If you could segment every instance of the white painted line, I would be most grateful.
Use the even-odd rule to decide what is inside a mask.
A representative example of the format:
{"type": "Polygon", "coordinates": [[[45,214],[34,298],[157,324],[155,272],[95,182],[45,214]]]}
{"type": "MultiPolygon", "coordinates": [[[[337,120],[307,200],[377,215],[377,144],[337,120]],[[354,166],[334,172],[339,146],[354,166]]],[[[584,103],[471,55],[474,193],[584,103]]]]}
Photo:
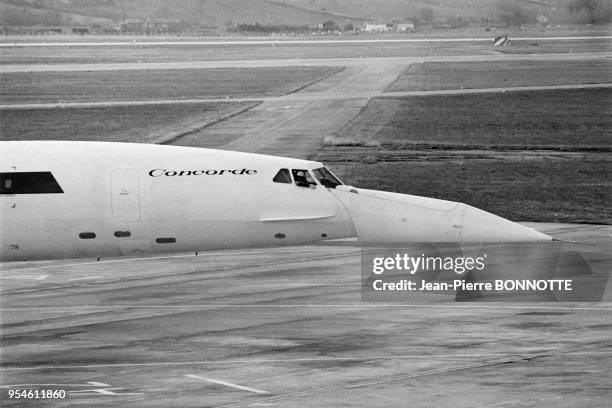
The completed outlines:
{"type": "Polygon", "coordinates": [[[51,383],[47,383],[45,384],[18,384],[4,385],[0,385],[0,388],[4,388],[35,387],[49,387],[53,386],[82,387],[90,387],[92,383],[84,384],[69,384],[51,383]]]}
{"type": "Polygon", "coordinates": [[[118,394],[110,390],[115,389],[120,389],[122,388],[115,387],[113,388],[109,388],[93,389],[83,390],[71,391],[70,394],[79,395],[85,394],[90,395],[96,395],[96,392],[99,396],[100,394],[105,395],[118,395],[118,394]],[[91,394],[88,393],[93,393],[91,394]]]}
{"type": "Polygon", "coordinates": [[[191,374],[187,374],[186,377],[188,377],[208,382],[216,384],[223,385],[234,388],[255,393],[260,394],[270,394],[270,392],[249,387],[243,386],[225,381],[213,379],[191,374]]]}
{"type": "Polygon", "coordinates": [[[87,277],[77,278],[69,279],[68,282],[75,281],[89,280],[103,277],[101,276],[89,276],[87,277]]]}
{"type": "MultiPolygon", "coordinates": [[[[49,275],[44,275],[30,276],[27,275],[23,276],[0,276],[0,279],[4,279],[23,280],[42,280],[46,279],[49,275]]],[[[7,270],[6,272],[20,271],[19,270],[21,269],[16,269],[12,270],[7,270]]]]}
{"type": "Polygon", "coordinates": [[[607,83],[571,84],[549,85],[521,86],[509,87],[478,88],[468,89],[448,89],[438,90],[416,91],[394,92],[382,92],[376,96],[383,97],[395,97],[418,96],[458,95],[470,94],[493,93],[518,92],[523,91],[563,90],[584,89],[608,88],[612,87],[612,83],[606,82],[607,83]]]}
{"type": "Polygon", "coordinates": [[[106,395],[121,396],[140,395],[144,395],[144,393],[107,393],[109,394],[98,392],[85,392],[85,390],[81,391],[69,391],[69,395],[78,396],[95,396],[106,395]]]}
{"type": "Polygon", "coordinates": [[[120,392],[118,393],[111,390],[122,390],[122,387],[113,387],[109,384],[99,382],[91,381],[84,384],[65,384],[58,383],[36,384],[22,384],[0,385],[0,388],[8,388],[41,387],[103,387],[101,388],[90,388],[78,390],[69,390],[67,394],[75,396],[99,396],[103,395],[108,396],[115,396],[119,395],[123,396],[128,395],[144,395],[144,393],[128,393],[120,392]]]}
{"type": "Polygon", "coordinates": [[[74,109],[81,108],[112,107],[147,106],[170,105],[186,105],[193,104],[216,103],[254,102],[258,102],[264,99],[270,99],[269,97],[265,98],[219,98],[197,99],[174,99],[152,100],[115,101],[83,102],[37,103],[13,104],[6,104],[0,105],[1,110],[41,109],[65,109],[70,108],[74,109]]]}
{"type": "MultiPolygon", "coordinates": [[[[0,47],[8,48],[17,47],[101,47],[124,46],[172,46],[176,45],[187,46],[203,46],[252,45],[296,45],[305,44],[309,45],[326,44],[345,44],[398,43],[425,43],[492,42],[494,38],[486,37],[475,37],[473,38],[420,38],[400,39],[396,38],[333,40],[260,40],[220,41],[126,41],[92,42],[6,42],[0,43],[0,47]]],[[[612,39],[612,36],[561,36],[557,37],[511,37],[511,41],[572,41],[612,39]]]]}
{"type": "Polygon", "coordinates": [[[109,384],[104,383],[100,382],[92,382],[87,383],[88,386],[103,387],[103,388],[88,389],[82,390],[75,390],[69,391],[69,395],[82,396],[97,396],[102,395],[109,396],[113,396],[122,395],[120,396],[129,395],[143,395],[143,393],[133,393],[115,392],[111,390],[123,390],[123,387],[113,387],[109,384]]]}
{"type": "Polygon", "coordinates": [[[87,392],[75,391],[69,391],[69,395],[80,396],[98,396],[102,394],[94,392],[89,392],[89,389],[87,392]]]}

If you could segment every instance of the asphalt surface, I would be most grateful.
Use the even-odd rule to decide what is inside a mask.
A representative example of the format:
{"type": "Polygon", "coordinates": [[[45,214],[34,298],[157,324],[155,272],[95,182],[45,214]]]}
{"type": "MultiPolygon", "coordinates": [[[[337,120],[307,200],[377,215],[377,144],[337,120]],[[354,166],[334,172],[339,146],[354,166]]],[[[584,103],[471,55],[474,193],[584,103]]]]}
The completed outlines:
{"type": "Polygon", "coordinates": [[[274,59],[230,60],[181,61],[161,62],[132,62],[83,64],[79,63],[33,64],[14,64],[0,65],[0,73],[33,72],[67,72],[90,71],[141,70],[227,68],[249,68],[272,67],[301,66],[357,66],[355,67],[386,65],[390,64],[406,66],[418,62],[449,62],[512,61],[519,60],[534,61],[603,59],[612,57],[612,52],[579,52],[573,53],[566,52],[562,53],[522,54],[481,53],[473,55],[427,55],[415,57],[396,56],[384,57],[336,58],[332,57],[322,58],[274,59]]]}
{"type": "MultiPolygon", "coordinates": [[[[8,398],[9,389],[66,390],[66,400],[45,400],[44,406],[207,406],[224,407],[255,406],[309,407],[332,406],[489,406],[605,406],[612,395],[610,320],[612,294],[609,287],[602,303],[458,303],[447,294],[405,303],[370,303],[360,301],[360,248],[348,245],[333,245],[206,252],[140,259],[74,260],[4,264],[1,271],[2,360],[0,393],[4,406],[29,406],[28,402],[8,398]]],[[[607,226],[532,224],[560,239],[587,243],[587,252],[606,252],[612,242],[611,228],[607,226]]],[[[612,266],[609,256],[603,268],[612,266]]]]}

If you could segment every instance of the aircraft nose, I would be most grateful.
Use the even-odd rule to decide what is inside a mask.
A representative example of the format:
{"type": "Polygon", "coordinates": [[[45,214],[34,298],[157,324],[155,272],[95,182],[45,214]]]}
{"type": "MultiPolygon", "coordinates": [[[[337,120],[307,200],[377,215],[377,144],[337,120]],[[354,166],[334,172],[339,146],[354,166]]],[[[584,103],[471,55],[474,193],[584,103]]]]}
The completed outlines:
{"type": "Polygon", "coordinates": [[[488,212],[460,203],[453,211],[458,225],[460,225],[462,242],[515,242],[550,241],[551,237],[536,230],[508,220],[488,212]]]}
{"type": "Polygon", "coordinates": [[[551,237],[532,229],[487,212],[465,204],[455,202],[402,194],[354,188],[345,186],[339,186],[332,192],[344,205],[351,218],[360,241],[371,243],[394,242],[517,242],[550,241],[551,237]]]}

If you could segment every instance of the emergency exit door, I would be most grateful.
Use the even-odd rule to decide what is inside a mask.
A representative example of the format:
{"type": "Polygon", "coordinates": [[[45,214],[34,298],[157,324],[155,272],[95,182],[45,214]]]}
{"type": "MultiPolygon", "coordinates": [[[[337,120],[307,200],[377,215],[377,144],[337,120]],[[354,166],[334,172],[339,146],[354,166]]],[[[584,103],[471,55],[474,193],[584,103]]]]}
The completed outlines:
{"type": "Polygon", "coordinates": [[[137,169],[126,168],[112,170],[111,183],[112,212],[115,220],[124,222],[133,221],[138,221],[140,217],[139,184],[139,177],[137,169]]]}

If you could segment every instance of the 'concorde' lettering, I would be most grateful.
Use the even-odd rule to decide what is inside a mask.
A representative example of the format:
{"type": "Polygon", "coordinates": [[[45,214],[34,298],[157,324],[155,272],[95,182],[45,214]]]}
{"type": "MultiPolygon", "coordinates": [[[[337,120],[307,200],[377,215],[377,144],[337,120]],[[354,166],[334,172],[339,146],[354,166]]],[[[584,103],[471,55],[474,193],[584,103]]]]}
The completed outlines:
{"type": "Polygon", "coordinates": [[[180,176],[190,176],[213,175],[222,175],[226,174],[237,175],[253,175],[257,174],[257,170],[251,169],[244,169],[227,169],[217,170],[213,169],[205,170],[177,170],[155,169],[148,172],[149,176],[154,177],[169,176],[167,177],[180,176]]]}

